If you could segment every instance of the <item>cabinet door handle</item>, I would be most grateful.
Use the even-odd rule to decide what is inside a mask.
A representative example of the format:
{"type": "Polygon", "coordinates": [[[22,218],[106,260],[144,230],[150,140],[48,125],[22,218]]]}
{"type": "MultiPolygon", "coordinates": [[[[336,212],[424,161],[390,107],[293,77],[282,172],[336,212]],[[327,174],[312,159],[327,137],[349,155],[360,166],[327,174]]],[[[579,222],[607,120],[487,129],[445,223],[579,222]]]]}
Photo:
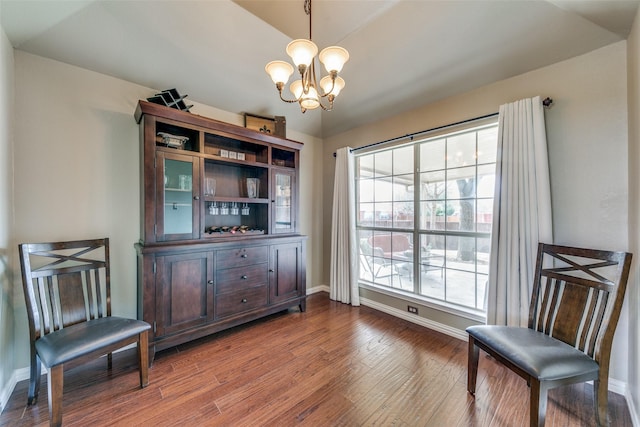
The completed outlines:
{"type": "Polygon", "coordinates": [[[269,269],[269,272],[272,273],[275,271],[273,269],[269,269]]]}
{"type": "Polygon", "coordinates": [[[242,258],[246,258],[249,256],[246,254],[242,254],[241,256],[242,258]]]}
{"type": "Polygon", "coordinates": [[[208,282],[207,280],[207,283],[212,285],[214,283],[213,280],[209,280],[208,282]]]}
{"type": "Polygon", "coordinates": [[[241,278],[243,279],[247,279],[247,275],[242,275],[241,278]]]}
{"type": "Polygon", "coordinates": [[[244,298],[240,301],[243,303],[247,303],[247,299],[245,298],[244,298]]]}
{"type": "Polygon", "coordinates": [[[198,200],[201,198],[198,196],[194,196],[194,200],[198,200]]]}

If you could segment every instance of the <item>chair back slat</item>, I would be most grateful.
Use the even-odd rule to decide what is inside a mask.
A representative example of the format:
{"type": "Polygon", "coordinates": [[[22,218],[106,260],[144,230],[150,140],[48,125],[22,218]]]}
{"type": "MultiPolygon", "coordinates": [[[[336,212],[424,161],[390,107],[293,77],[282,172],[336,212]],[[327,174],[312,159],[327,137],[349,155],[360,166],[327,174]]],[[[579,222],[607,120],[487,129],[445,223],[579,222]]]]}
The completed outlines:
{"type": "MultiPolygon", "coordinates": [[[[32,289],[33,297],[29,299],[34,299],[37,310],[34,313],[45,334],[52,331],[52,318],[50,305],[48,304],[51,287],[51,277],[40,277],[32,280],[36,283],[32,289]]],[[[29,314],[33,311],[29,310],[29,314]]]]}
{"type": "Polygon", "coordinates": [[[19,245],[22,269],[24,291],[25,291],[30,328],[33,339],[68,326],[110,314],[110,286],[108,248],[108,238],[68,242],[19,245]]]}
{"type": "Polygon", "coordinates": [[[627,253],[574,248],[540,243],[529,316],[529,327],[563,341],[597,360],[602,347],[606,346],[610,347],[620,312],[630,268],[631,254],[627,253]]]}
{"type": "Polygon", "coordinates": [[[68,326],[88,320],[87,312],[85,302],[87,295],[86,290],[83,284],[83,274],[80,272],[61,274],[57,276],[59,299],[51,302],[55,304],[59,302],[61,313],[60,321],[64,327],[68,326]]]}
{"type": "Polygon", "coordinates": [[[540,288],[545,290],[543,292],[542,304],[540,304],[538,308],[539,312],[536,317],[537,321],[537,325],[535,329],[543,333],[548,334],[548,332],[551,328],[556,312],[554,307],[557,307],[559,297],[562,291],[562,285],[560,282],[553,280],[549,280],[544,284],[546,285],[540,288]]]}
{"type": "MultiPolygon", "coordinates": [[[[110,289],[106,287],[105,291],[104,302],[108,302],[108,304],[103,303],[103,297],[102,292],[97,292],[96,289],[102,289],[100,276],[99,271],[95,270],[91,273],[93,273],[93,279],[92,283],[94,284],[94,292],[95,297],[94,312],[96,317],[102,317],[111,315],[110,311],[107,313],[104,312],[104,307],[110,307],[110,289]]],[[[109,271],[105,269],[105,275],[108,276],[109,275],[109,271]]]]}
{"type": "Polygon", "coordinates": [[[583,321],[583,314],[588,298],[589,289],[569,283],[565,283],[562,294],[555,309],[556,313],[552,328],[550,328],[550,335],[567,343],[575,345],[577,339],[577,335],[583,321]]]}
{"type": "MultiPolygon", "coordinates": [[[[604,292],[600,292],[600,301],[596,311],[594,313],[591,323],[591,327],[593,331],[600,331],[605,321],[606,311],[612,309],[608,303],[608,300],[612,298],[610,293],[604,292]]],[[[588,343],[585,347],[585,352],[593,357],[596,350],[596,345],[598,345],[598,341],[599,337],[597,333],[593,333],[588,343]]],[[[621,309],[621,305],[618,311],[621,309]]]]}
{"type": "MultiPolygon", "coordinates": [[[[589,293],[588,300],[588,304],[583,315],[584,319],[582,328],[579,332],[580,335],[578,339],[578,348],[590,348],[589,342],[596,342],[591,339],[593,335],[592,333],[594,329],[592,324],[587,322],[587,319],[594,319],[597,307],[599,307],[602,301],[601,297],[607,294],[592,288],[589,293]]],[[[591,350],[586,353],[592,354],[591,350]]]]}

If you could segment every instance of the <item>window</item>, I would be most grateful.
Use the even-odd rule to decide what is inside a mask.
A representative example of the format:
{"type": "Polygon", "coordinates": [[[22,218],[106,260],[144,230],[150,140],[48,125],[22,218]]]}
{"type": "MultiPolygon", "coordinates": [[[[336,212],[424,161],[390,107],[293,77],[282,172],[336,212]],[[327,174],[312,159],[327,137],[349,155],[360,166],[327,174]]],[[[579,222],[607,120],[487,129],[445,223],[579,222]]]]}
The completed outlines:
{"type": "Polygon", "coordinates": [[[409,294],[438,304],[481,315],[485,313],[485,295],[488,275],[497,143],[497,122],[429,138],[407,144],[356,155],[357,227],[360,250],[360,282],[404,294],[409,294]]]}

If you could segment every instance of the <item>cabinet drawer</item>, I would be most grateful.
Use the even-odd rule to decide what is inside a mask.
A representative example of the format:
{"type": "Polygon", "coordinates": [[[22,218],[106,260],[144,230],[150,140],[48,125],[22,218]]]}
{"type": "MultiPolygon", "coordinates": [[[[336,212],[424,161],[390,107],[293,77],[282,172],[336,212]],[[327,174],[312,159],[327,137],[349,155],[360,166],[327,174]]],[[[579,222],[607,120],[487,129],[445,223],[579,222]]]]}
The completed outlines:
{"type": "Polygon", "coordinates": [[[225,269],[216,271],[216,294],[246,289],[261,284],[267,284],[268,278],[268,263],[263,263],[248,266],[225,269]]]}
{"type": "Polygon", "coordinates": [[[254,264],[267,262],[268,258],[268,246],[258,246],[256,247],[252,247],[233,249],[220,250],[216,252],[216,269],[223,269],[249,265],[254,264]]]}
{"type": "Polygon", "coordinates": [[[268,297],[268,290],[266,284],[251,288],[233,292],[216,296],[215,309],[216,317],[220,318],[236,314],[247,311],[267,305],[268,297]]]}

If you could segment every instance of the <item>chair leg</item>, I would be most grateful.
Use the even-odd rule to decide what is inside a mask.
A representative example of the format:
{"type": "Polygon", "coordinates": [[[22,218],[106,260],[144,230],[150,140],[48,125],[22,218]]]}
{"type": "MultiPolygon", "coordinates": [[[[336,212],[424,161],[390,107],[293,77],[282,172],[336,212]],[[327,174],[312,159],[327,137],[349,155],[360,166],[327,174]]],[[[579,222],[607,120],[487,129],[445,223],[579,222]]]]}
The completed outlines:
{"type": "Polygon", "coordinates": [[[139,335],[138,346],[138,358],[140,377],[140,384],[141,388],[147,387],[148,383],[148,369],[149,365],[148,346],[148,331],[144,331],[139,335]]]}
{"type": "Polygon", "coordinates": [[[475,339],[469,335],[468,354],[468,380],[467,389],[470,394],[475,395],[476,382],[477,378],[477,372],[479,360],[479,348],[475,344],[475,339]]]}
{"type": "Polygon", "coordinates": [[[39,392],[41,375],[41,362],[39,357],[36,352],[34,347],[32,346],[31,350],[30,371],[30,378],[28,394],[28,400],[27,404],[30,405],[36,404],[39,392]]]}
{"type": "Polygon", "coordinates": [[[49,408],[50,426],[62,426],[62,406],[63,384],[64,379],[63,374],[63,365],[58,365],[49,368],[48,381],[48,400],[49,408]]]}
{"type": "Polygon", "coordinates": [[[600,380],[598,379],[594,380],[594,403],[597,425],[600,427],[604,427],[608,426],[608,379],[605,378],[605,380],[600,380]]]}
{"type": "Polygon", "coordinates": [[[547,406],[547,394],[548,390],[545,384],[534,378],[530,378],[531,389],[530,387],[530,427],[543,427],[545,423],[546,410],[547,406]]]}

